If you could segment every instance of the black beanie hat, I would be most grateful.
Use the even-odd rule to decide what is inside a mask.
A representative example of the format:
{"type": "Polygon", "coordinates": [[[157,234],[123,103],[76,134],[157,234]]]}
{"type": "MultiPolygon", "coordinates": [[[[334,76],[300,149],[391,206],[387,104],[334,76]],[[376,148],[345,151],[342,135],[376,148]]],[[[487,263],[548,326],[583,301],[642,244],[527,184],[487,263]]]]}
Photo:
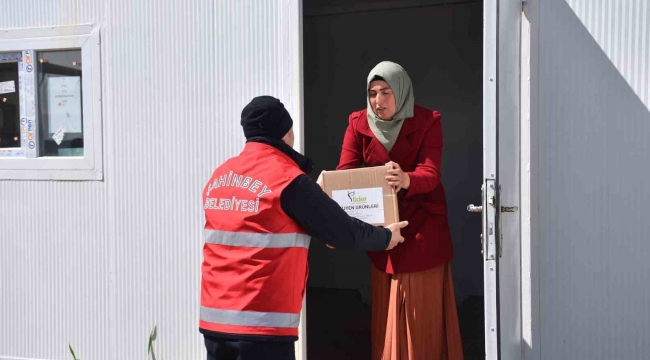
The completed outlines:
{"type": "Polygon", "coordinates": [[[243,128],[244,134],[247,139],[254,137],[266,137],[276,139],[282,139],[289,131],[293,125],[293,120],[284,106],[278,99],[270,96],[260,96],[254,98],[249,104],[244,107],[241,114],[241,124],[243,128]]]}

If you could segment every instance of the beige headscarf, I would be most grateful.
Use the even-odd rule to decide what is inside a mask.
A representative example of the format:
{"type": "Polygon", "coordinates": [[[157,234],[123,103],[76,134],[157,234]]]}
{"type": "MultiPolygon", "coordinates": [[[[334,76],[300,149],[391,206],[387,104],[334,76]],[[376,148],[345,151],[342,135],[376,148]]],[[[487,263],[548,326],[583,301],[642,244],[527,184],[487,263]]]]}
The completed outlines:
{"type": "Polygon", "coordinates": [[[390,152],[398,136],[405,119],[413,117],[414,105],[414,97],[412,85],[410,78],[406,72],[400,65],[388,61],[384,61],[375,66],[368,75],[366,94],[371,82],[377,77],[381,77],[391,88],[394,94],[396,101],[396,112],[392,119],[388,120],[382,120],[375,114],[370,103],[369,95],[367,94],[367,113],[368,123],[372,131],[388,152],[390,152]]]}

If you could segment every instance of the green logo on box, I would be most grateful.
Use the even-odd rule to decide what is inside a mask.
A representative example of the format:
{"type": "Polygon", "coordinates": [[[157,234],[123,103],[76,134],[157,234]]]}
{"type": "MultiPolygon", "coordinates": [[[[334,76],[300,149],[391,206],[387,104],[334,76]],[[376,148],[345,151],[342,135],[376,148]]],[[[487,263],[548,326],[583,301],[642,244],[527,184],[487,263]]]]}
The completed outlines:
{"type": "Polygon", "coordinates": [[[367,197],[363,196],[355,196],[355,192],[353,191],[348,191],[347,193],[352,203],[363,203],[367,201],[367,197]]]}

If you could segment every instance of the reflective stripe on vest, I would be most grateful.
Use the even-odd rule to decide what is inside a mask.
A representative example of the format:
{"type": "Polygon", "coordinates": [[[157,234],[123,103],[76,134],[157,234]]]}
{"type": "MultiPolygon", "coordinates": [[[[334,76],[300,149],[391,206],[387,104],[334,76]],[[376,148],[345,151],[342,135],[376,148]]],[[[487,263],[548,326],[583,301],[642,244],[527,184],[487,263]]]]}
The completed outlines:
{"type": "Polygon", "coordinates": [[[289,248],[294,247],[309,248],[311,238],[309,235],[294,233],[284,233],[280,234],[260,233],[231,232],[205,229],[204,232],[205,243],[212,244],[234,246],[244,247],[265,248],[289,248]]]}
{"type": "Polygon", "coordinates": [[[269,312],[241,311],[233,310],[215,309],[201,306],[200,311],[200,319],[212,323],[242,326],[267,327],[284,328],[297,328],[300,320],[300,314],[269,312]]]}

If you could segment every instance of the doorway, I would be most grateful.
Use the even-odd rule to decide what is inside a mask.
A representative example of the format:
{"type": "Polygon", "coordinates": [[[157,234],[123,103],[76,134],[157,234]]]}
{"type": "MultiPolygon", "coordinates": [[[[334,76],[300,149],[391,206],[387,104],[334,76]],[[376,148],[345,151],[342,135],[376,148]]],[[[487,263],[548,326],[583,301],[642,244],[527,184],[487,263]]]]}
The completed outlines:
{"type": "MultiPolygon", "coordinates": [[[[482,93],[483,1],[426,0],[403,2],[374,2],[370,0],[331,0],[327,1],[305,0],[303,19],[304,118],[305,154],[315,161],[314,178],[323,170],[332,170],[337,166],[348,117],[351,112],[365,108],[365,83],[368,72],[380,61],[389,60],[399,63],[407,70],[413,82],[416,104],[441,112],[444,139],[442,181],[446,191],[450,225],[454,247],[452,267],[461,330],[466,359],[484,359],[483,308],[483,267],[480,242],[481,217],[467,212],[466,205],[476,201],[482,182],[482,93]]],[[[370,359],[370,262],[362,251],[332,250],[315,240],[309,251],[310,273],[307,294],[307,343],[308,359],[370,359]]]]}

